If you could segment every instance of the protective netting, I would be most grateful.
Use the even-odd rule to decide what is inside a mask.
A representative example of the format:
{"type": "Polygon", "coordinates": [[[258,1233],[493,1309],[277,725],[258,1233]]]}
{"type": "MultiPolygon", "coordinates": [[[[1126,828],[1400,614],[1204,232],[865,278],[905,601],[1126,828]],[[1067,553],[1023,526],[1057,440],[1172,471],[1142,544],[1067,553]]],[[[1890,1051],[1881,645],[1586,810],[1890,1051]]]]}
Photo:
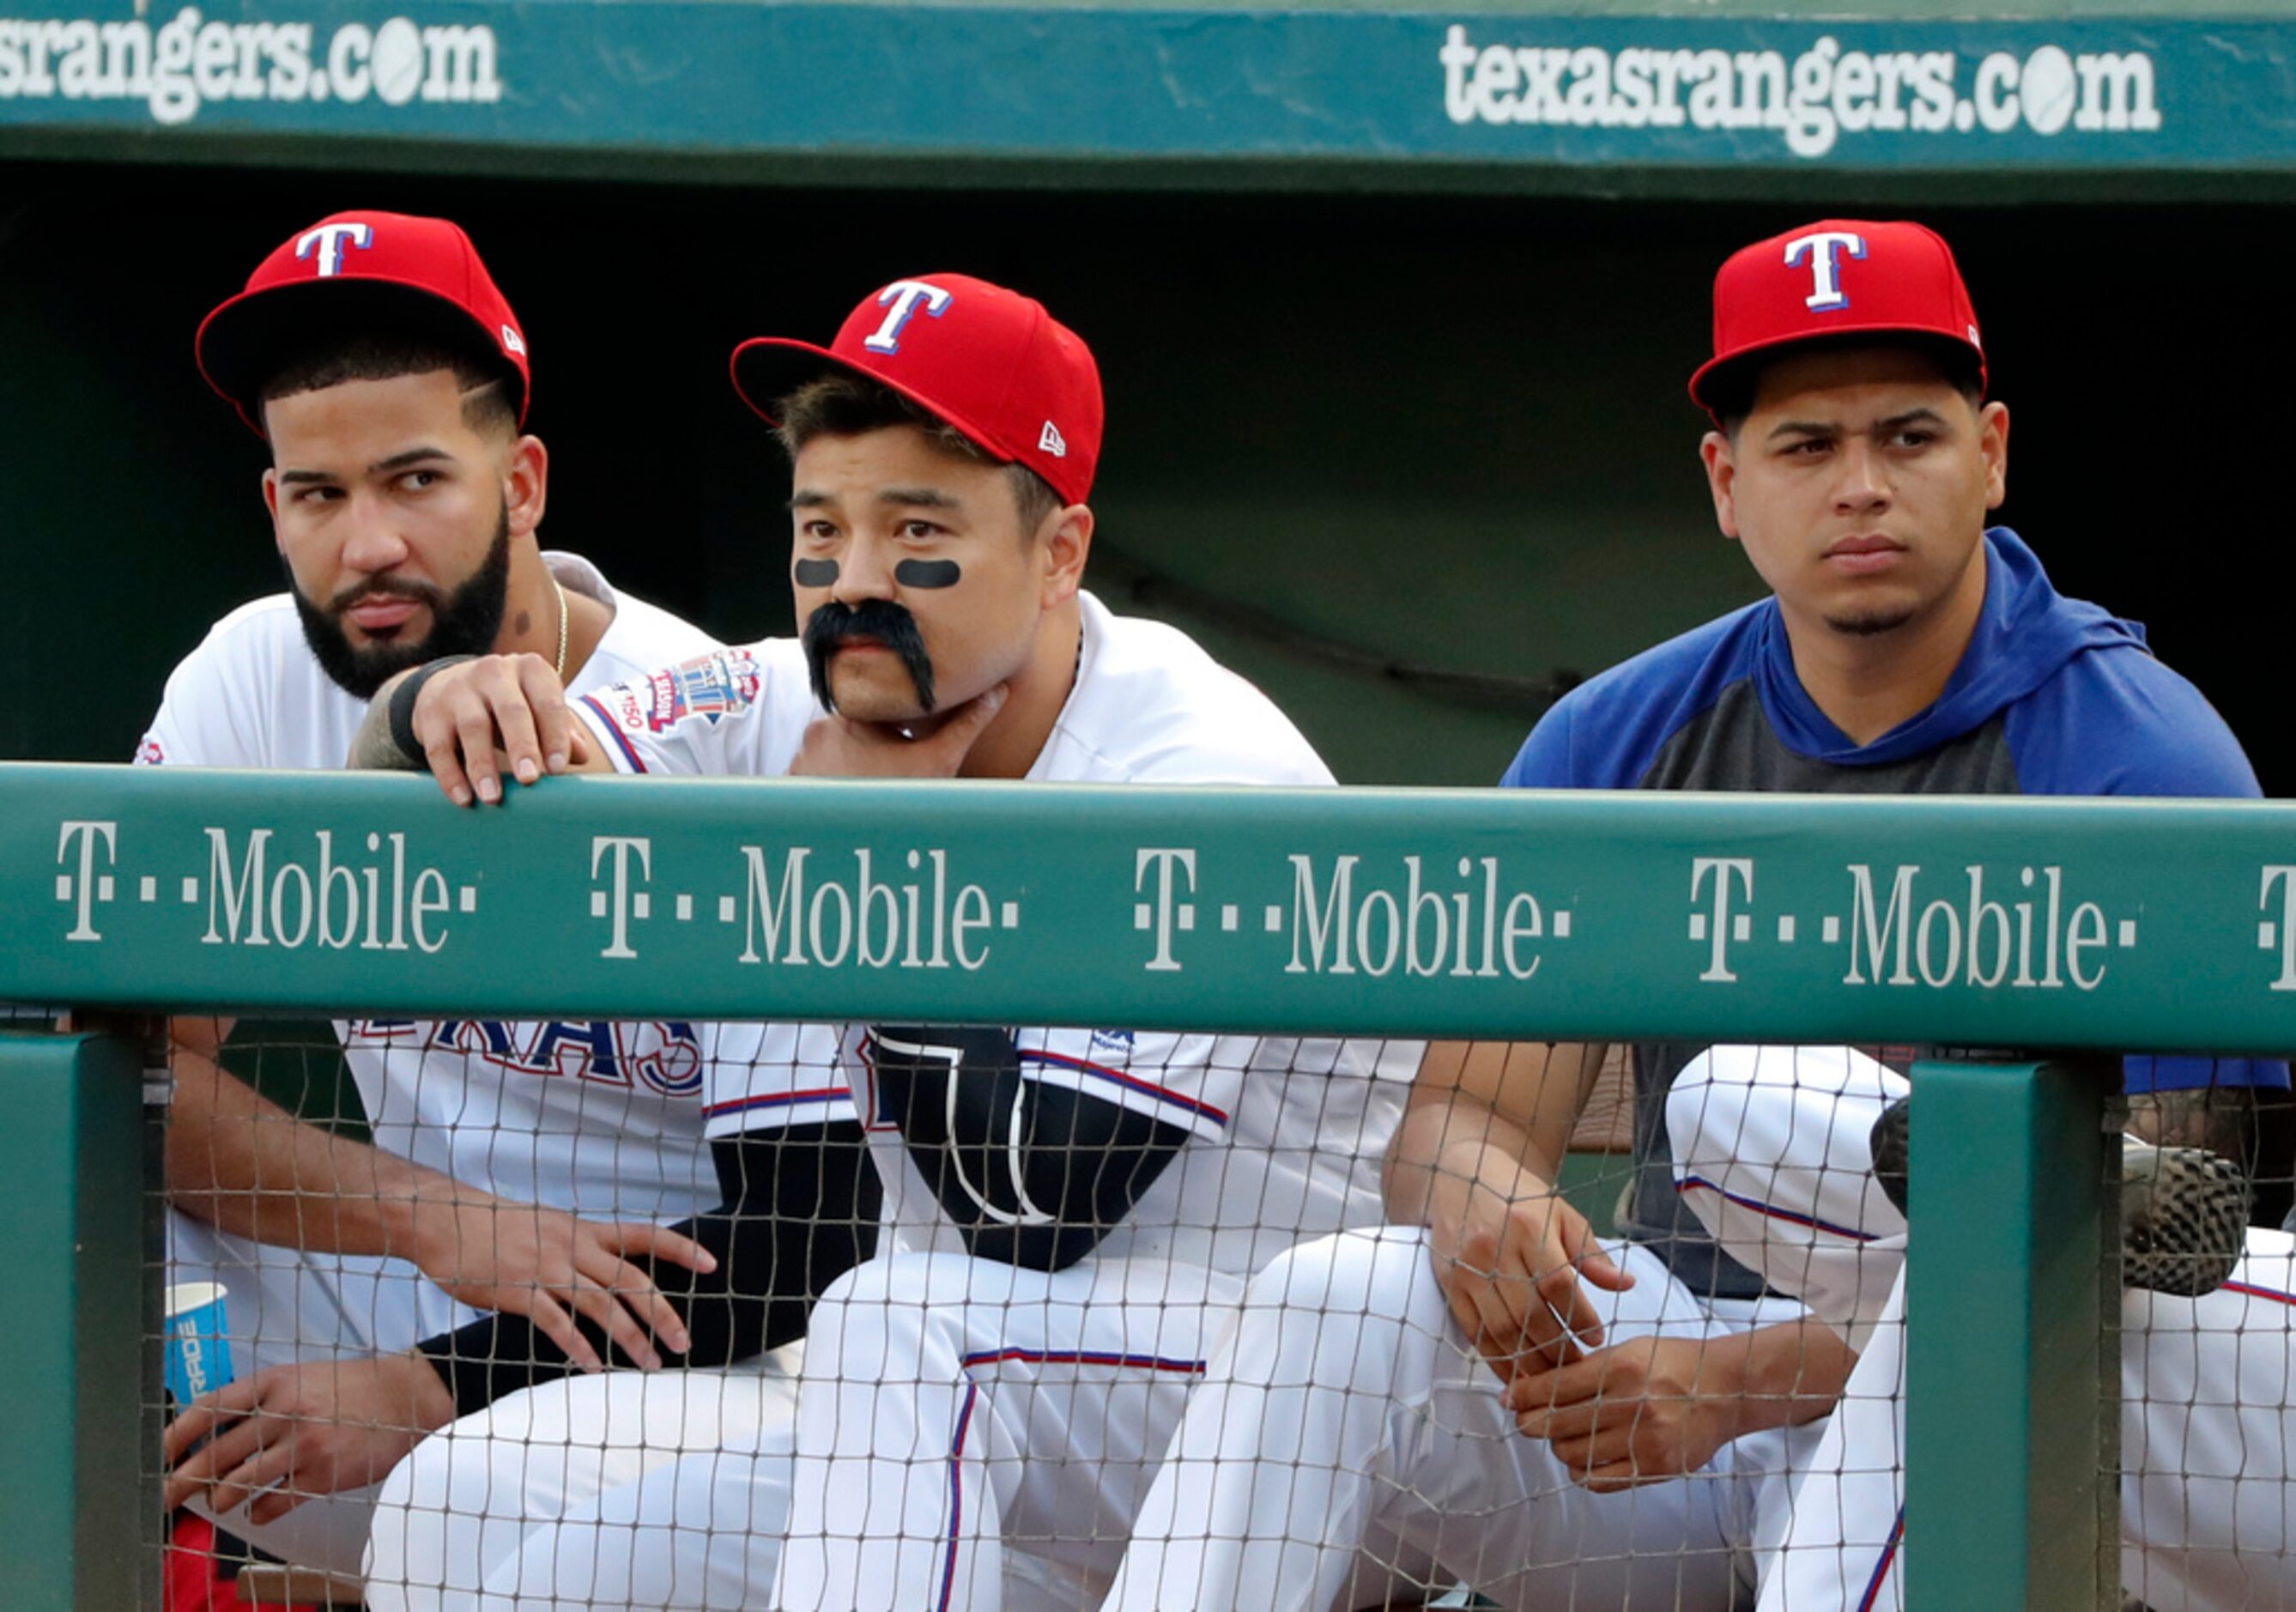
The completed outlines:
{"type": "MultiPolygon", "coordinates": [[[[2103,1493],[2120,1492],[2120,1577],[2132,1608],[2278,1606],[2296,1593],[2287,1526],[2292,1238],[2278,1227],[2289,1197],[2278,1065],[2242,1060],[2127,1059],[2128,1103],[2112,1110],[2123,1134],[2105,1157],[2108,1240],[2100,1360],[2066,1359],[2058,1369],[2095,1371],[2118,1430],[2119,1461],[2107,1464],[2103,1493]]],[[[1912,1049],[1716,1047],[1690,1062],[1665,1100],[1680,1199],[1724,1253],[1775,1292],[1793,1295],[1855,1353],[1831,1412],[1793,1438],[1794,1488],[1758,1553],[1761,1608],[1902,1606],[1906,1553],[1920,1541],[1905,1525],[1907,1121],[1915,1098],[1905,1072],[1912,1049]]]]}
{"type": "MultiPolygon", "coordinates": [[[[372,1608],[1414,1607],[1866,1608],[1898,1606],[1906,1557],[1903,1145],[1909,1049],[1649,1046],[1565,1057],[1545,1047],[1425,1049],[1422,1042],[882,1024],[840,1027],[365,1019],[329,1024],[177,1023],[168,1177],[170,1607],[361,1603],[372,1608]]],[[[2292,1238],[2262,1229],[2214,1259],[2227,1191],[2276,1226],[2289,1197],[2270,1065],[2150,1059],[2130,1070],[2129,1133],[2169,1148],[2112,1162],[2136,1287],[2107,1305],[2105,1353],[2120,1355],[2122,1582],[2154,1611],[2296,1603],[2287,1471],[2292,1238]]]]}

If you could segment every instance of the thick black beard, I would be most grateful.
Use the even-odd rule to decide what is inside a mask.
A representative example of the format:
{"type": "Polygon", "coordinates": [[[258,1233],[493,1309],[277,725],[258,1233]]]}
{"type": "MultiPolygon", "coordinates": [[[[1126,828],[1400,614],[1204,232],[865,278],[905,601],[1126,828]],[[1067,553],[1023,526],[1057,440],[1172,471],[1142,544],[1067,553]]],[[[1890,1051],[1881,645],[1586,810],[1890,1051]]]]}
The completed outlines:
{"type": "Polygon", "coordinates": [[[1880,635],[1893,631],[1907,624],[1913,619],[1914,612],[1906,612],[1857,616],[1829,617],[1824,620],[1829,629],[1849,636],[1866,637],[1880,635]]]}
{"type": "Polygon", "coordinates": [[[400,672],[444,655],[491,654],[506,611],[510,533],[505,506],[493,544],[477,571],[448,594],[429,584],[388,579],[357,585],[338,594],[324,609],[305,596],[290,574],[289,585],[308,646],[330,679],[359,699],[372,699],[383,683],[400,672]],[[429,636],[416,642],[380,642],[364,649],[354,647],[339,622],[341,613],[356,603],[380,597],[406,598],[428,606],[432,624],[429,636]]]}
{"type": "Polygon", "coordinates": [[[824,710],[836,711],[828,679],[830,655],[838,644],[849,637],[874,638],[898,655],[911,677],[922,712],[930,713],[935,709],[934,670],[913,616],[902,606],[886,600],[866,599],[854,608],[832,600],[818,607],[808,620],[802,636],[813,691],[824,710]]]}

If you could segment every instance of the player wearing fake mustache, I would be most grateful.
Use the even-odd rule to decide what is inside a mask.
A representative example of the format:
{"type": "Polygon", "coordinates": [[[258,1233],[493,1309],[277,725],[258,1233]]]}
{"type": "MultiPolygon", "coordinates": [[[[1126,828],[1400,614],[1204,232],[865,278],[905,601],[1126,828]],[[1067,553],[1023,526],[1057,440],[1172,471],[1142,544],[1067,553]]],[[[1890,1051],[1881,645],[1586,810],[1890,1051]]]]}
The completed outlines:
{"type": "MultiPolygon", "coordinates": [[[[533,1516],[517,1549],[481,1561],[486,1605],[840,1608],[1097,1604],[1185,1397],[1249,1273],[1302,1235],[1374,1222],[1380,1212],[1376,1158],[1396,1123],[1417,1048],[1076,1029],[961,1030],[873,1024],[847,1032],[840,1079],[819,1090],[743,1086],[737,1059],[718,1059],[709,1107],[712,1135],[770,1135],[850,1101],[859,1108],[886,1190],[880,1254],[829,1289],[813,1312],[794,1419],[726,1430],[726,1449],[678,1461],[578,1512],[533,1516]]],[[[736,352],[734,382],[792,455],[791,577],[802,640],[767,640],[566,703],[534,657],[497,658],[413,676],[380,705],[369,734],[376,760],[421,756],[454,801],[496,800],[504,763],[521,778],[568,768],[743,776],[952,777],[1105,784],[1328,784],[1331,775],[1275,706],[1172,628],[1113,615],[1079,586],[1095,522],[1087,504],[1103,418],[1096,367],[1086,345],[1033,300],[971,277],[939,275],[892,283],[861,302],[830,348],[759,340],[736,352]]],[[[458,1438],[395,1475],[384,1502],[413,1514],[476,1500],[455,1478],[458,1438]]]]}

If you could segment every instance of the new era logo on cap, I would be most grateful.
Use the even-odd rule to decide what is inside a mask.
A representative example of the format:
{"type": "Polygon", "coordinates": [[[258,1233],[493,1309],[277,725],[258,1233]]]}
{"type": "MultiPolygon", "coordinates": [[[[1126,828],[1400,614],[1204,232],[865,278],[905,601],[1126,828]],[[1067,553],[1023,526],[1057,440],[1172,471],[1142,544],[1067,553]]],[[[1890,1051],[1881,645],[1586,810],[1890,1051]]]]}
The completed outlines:
{"type": "Polygon", "coordinates": [[[516,390],[520,419],[523,421],[530,386],[528,346],[515,317],[464,232],[447,220],[377,211],[339,213],[292,235],[258,265],[242,292],[217,308],[201,325],[195,347],[201,373],[260,435],[263,426],[258,393],[281,358],[300,345],[332,333],[377,330],[411,334],[455,349],[472,348],[499,358],[516,390]]]}
{"type": "Polygon", "coordinates": [[[942,419],[999,461],[1026,464],[1069,503],[1083,502],[1090,492],[1103,428],[1103,400],[1096,365],[1087,346],[1031,298],[970,276],[939,274],[895,280],[862,300],[827,348],[786,338],[759,338],[742,343],[733,355],[733,382],[744,400],[770,422],[783,399],[829,370],[842,369],[874,379],[942,419]]]}
{"type": "Polygon", "coordinates": [[[1825,220],[1751,245],[1732,255],[1718,274],[1714,290],[1713,355],[1691,378],[1691,396],[1710,412],[1751,366],[1741,362],[1806,341],[1865,333],[1933,338],[1970,358],[1981,387],[1986,371],[1973,308],[1950,250],[1941,237],[1917,223],[1825,220]]]}

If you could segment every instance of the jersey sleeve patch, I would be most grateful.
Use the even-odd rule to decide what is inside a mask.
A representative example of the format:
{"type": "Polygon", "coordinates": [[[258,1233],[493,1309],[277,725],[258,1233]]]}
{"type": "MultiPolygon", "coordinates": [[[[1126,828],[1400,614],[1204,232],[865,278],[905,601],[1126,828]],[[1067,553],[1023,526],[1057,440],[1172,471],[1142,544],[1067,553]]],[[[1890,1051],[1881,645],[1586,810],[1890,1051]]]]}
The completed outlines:
{"type": "Polygon", "coordinates": [[[686,765],[680,751],[729,719],[756,709],[767,679],[758,659],[749,649],[729,648],[582,694],[575,704],[606,744],[619,770],[628,772],[712,770],[686,765]]]}
{"type": "MultiPolygon", "coordinates": [[[[604,744],[618,771],[641,775],[650,770],[616,711],[603,702],[599,694],[586,693],[576,697],[575,709],[604,744]]],[[[607,697],[614,696],[624,685],[602,691],[607,697]]]]}
{"type": "Polygon", "coordinates": [[[712,653],[616,687],[618,719],[658,736],[691,720],[713,725],[755,704],[763,681],[757,661],[748,650],[734,648],[712,653]]]}

